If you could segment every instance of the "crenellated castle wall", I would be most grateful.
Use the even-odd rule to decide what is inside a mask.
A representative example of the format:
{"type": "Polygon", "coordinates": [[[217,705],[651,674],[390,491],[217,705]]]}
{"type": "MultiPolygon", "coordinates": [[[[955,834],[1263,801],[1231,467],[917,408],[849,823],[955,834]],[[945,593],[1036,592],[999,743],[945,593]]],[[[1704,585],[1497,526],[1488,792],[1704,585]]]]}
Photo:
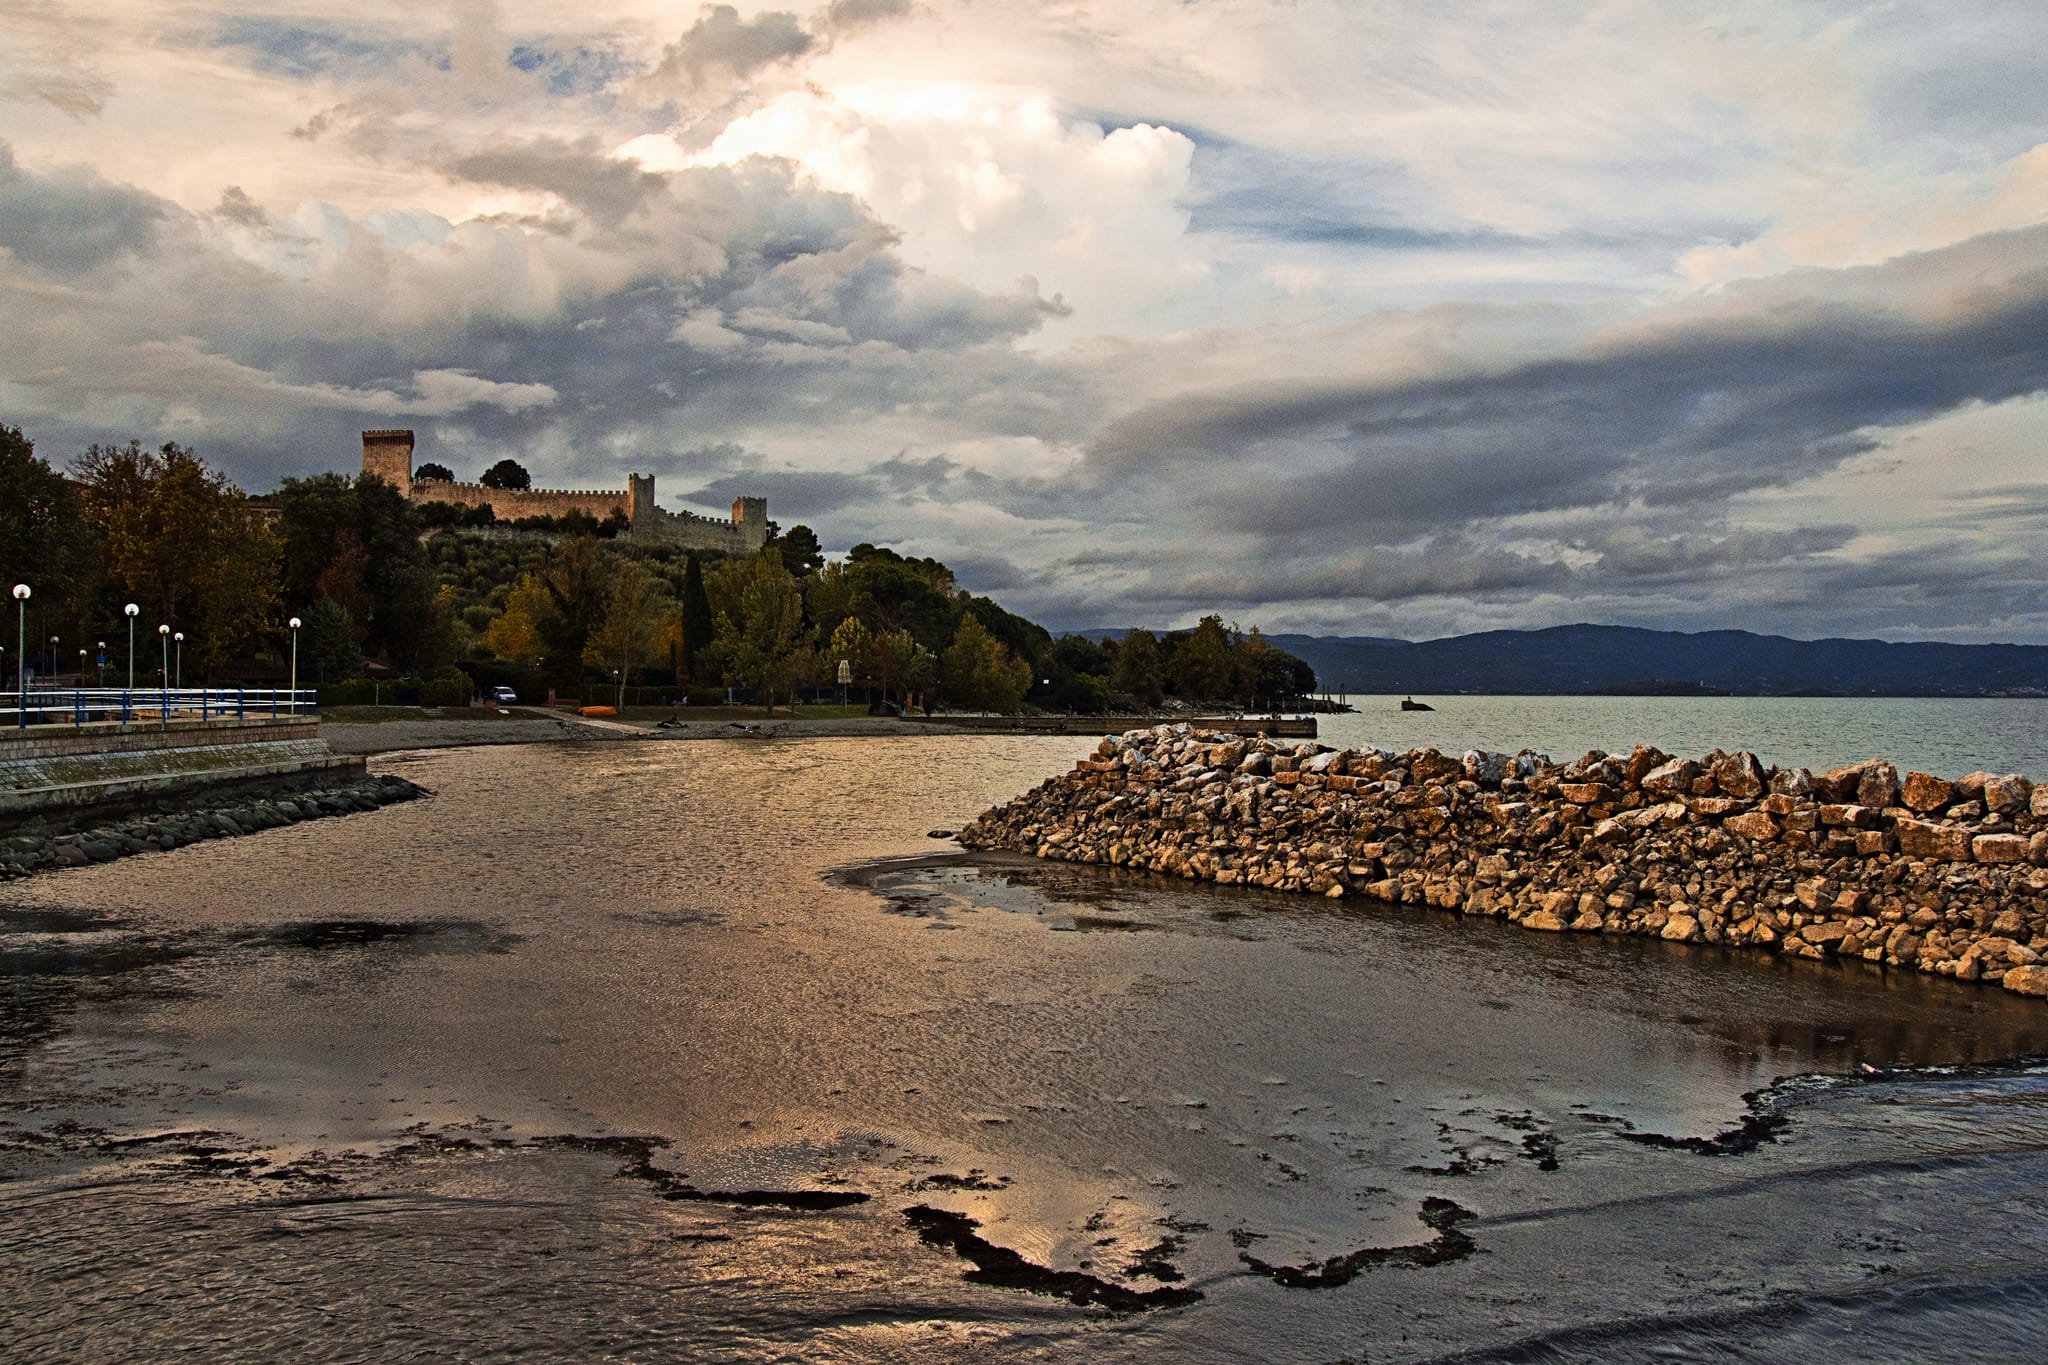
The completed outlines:
{"type": "Polygon", "coordinates": [[[362,470],[393,484],[410,503],[443,502],[465,507],[489,506],[499,522],[582,513],[601,521],[620,513],[631,523],[629,538],[641,542],[743,554],[758,551],[767,540],[766,499],[743,497],[734,501],[729,521],[656,507],[654,476],[630,474],[627,489],[614,491],[491,488],[480,483],[412,480],[414,433],[409,430],[363,431],[362,470]]]}

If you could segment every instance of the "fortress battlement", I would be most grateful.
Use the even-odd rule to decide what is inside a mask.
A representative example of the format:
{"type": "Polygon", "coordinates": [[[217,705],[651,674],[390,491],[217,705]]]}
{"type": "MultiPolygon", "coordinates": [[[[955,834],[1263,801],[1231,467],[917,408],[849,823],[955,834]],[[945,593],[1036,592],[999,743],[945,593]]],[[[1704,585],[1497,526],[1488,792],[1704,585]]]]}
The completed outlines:
{"type": "Polygon", "coordinates": [[[733,502],[729,521],[694,513],[667,511],[656,506],[654,476],[630,474],[624,490],[499,489],[472,482],[437,480],[415,481],[412,477],[415,437],[410,429],[381,429],[362,431],[362,471],[392,484],[410,503],[441,502],[467,507],[490,506],[497,521],[510,523],[524,519],[582,513],[600,521],[622,514],[630,523],[629,537],[637,541],[735,553],[753,553],[767,542],[766,498],[741,497],[733,502]]]}

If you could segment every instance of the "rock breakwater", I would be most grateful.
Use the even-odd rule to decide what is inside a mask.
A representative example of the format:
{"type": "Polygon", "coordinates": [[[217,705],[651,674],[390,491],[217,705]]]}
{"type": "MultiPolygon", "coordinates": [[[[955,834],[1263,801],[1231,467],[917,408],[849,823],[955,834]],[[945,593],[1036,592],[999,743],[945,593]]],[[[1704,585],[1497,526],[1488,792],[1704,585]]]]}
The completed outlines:
{"type": "Polygon", "coordinates": [[[958,835],[966,848],[1020,850],[1043,858],[1138,867],[1197,880],[1341,897],[1357,895],[1509,920],[1531,930],[1656,936],[1821,959],[1835,957],[2001,985],[2019,994],[2048,997],[2048,792],[2021,776],[1978,772],[1950,780],[1873,760],[1821,773],[1767,766],[1746,750],[1681,759],[1644,745],[1623,756],[1594,752],[1562,765],[1536,753],[1351,750],[1239,737],[1173,725],[1108,737],[1071,771],[981,815],[958,835]]]}
{"type": "Polygon", "coordinates": [[[242,835],[317,818],[362,812],[425,795],[425,790],[405,779],[389,775],[368,776],[349,783],[257,796],[246,793],[190,808],[155,813],[81,829],[23,830],[0,839],[0,882],[58,868],[104,862],[141,853],[167,851],[186,844],[242,835]]]}

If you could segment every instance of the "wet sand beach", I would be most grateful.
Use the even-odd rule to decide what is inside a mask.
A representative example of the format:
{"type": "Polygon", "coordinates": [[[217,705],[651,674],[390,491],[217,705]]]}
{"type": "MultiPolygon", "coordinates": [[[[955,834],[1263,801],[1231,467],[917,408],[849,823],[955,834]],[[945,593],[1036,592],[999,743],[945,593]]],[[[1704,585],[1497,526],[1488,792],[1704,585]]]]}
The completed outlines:
{"type": "Polygon", "coordinates": [[[1437,912],[1198,886],[1109,869],[965,856],[928,837],[1074,761],[1088,740],[947,736],[898,747],[841,739],[478,747],[391,753],[372,762],[435,793],[424,801],[0,886],[0,943],[11,984],[0,1023],[0,1271],[12,1286],[10,1355],[22,1359],[569,1357],[875,1360],[2010,1359],[2030,1351],[2048,1287],[2048,1075],[2020,1058],[2048,1052],[2048,1009],[2006,994],[1857,965],[1751,960],[1699,945],[1535,935],[1437,912]]]}

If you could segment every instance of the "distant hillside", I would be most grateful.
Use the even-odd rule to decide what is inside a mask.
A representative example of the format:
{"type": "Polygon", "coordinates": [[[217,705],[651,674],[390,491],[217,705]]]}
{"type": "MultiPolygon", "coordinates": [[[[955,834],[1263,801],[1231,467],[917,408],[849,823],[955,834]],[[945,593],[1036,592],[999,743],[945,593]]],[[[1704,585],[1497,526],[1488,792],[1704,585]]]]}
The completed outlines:
{"type": "Polygon", "coordinates": [[[2048,695],[2048,646],[1907,643],[1846,639],[1804,641],[1740,631],[1684,633],[1611,626],[1575,625],[1528,631],[1494,631],[1415,643],[1376,638],[1275,634],[1268,639],[1314,666],[1322,689],[1355,693],[1415,693],[1541,694],[1723,692],[1739,695],[1981,696],[1994,695],[2048,695]]]}

